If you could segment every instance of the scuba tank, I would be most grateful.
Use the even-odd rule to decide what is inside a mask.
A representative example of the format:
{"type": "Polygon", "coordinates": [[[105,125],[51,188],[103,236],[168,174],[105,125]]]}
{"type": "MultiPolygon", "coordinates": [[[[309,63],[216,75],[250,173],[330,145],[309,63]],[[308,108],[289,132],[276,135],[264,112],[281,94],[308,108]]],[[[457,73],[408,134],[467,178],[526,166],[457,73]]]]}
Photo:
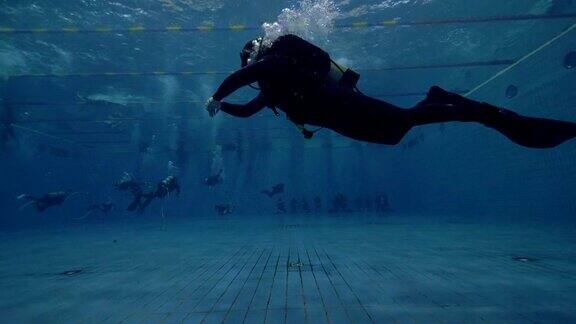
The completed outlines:
{"type": "MultiPolygon", "coordinates": [[[[324,81],[326,85],[331,86],[343,87],[355,90],[359,93],[363,93],[357,88],[357,84],[360,78],[360,74],[345,66],[337,63],[334,60],[330,59],[331,65],[330,70],[326,77],[324,81]]],[[[323,129],[323,127],[318,128],[314,130],[308,130],[305,126],[300,124],[296,124],[297,128],[303,135],[307,139],[311,139],[315,133],[323,129]]]]}
{"type": "Polygon", "coordinates": [[[360,78],[360,74],[345,66],[337,63],[331,59],[331,67],[329,73],[326,78],[326,84],[330,86],[338,86],[353,89],[360,92],[357,88],[357,84],[360,78]]]}

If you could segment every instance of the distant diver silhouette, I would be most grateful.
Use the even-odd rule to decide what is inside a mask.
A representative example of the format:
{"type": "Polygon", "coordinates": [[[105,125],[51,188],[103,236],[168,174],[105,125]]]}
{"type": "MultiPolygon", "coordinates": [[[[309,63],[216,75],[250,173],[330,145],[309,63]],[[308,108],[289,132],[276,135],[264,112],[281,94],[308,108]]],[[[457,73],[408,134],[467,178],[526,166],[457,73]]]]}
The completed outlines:
{"type": "Polygon", "coordinates": [[[16,198],[20,200],[24,199],[29,201],[29,202],[19,207],[19,210],[22,210],[28,206],[33,205],[35,206],[37,212],[43,212],[49,208],[56,206],[61,206],[66,200],[75,195],[80,194],[83,192],[63,191],[57,191],[45,194],[40,197],[36,197],[31,195],[25,194],[20,195],[16,198]]]}
{"type": "Polygon", "coordinates": [[[150,192],[138,191],[140,192],[135,192],[133,193],[134,197],[132,202],[131,202],[127,208],[127,211],[140,213],[140,214],[144,212],[145,210],[150,204],[155,197],[155,193],[154,192],[150,192]]]}
{"type": "Polygon", "coordinates": [[[217,204],[213,206],[218,215],[223,216],[227,215],[232,213],[234,208],[233,207],[231,204],[217,204]]]}
{"type": "Polygon", "coordinates": [[[142,182],[135,180],[131,174],[125,172],[123,176],[120,181],[114,183],[115,188],[120,191],[128,192],[133,195],[133,200],[128,206],[126,210],[132,212],[143,213],[145,209],[151,202],[155,196],[155,192],[151,191],[145,192],[145,189],[149,189],[147,183],[142,182]]]}
{"type": "Polygon", "coordinates": [[[114,183],[114,186],[117,190],[122,191],[129,191],[133,193],[141,190],[142,186],[144,186],[144,183],[139,181],[135,180],[132,175],[128,173],[124,173],[123,176],[120,181],[114,183]]]}
{"type": "Polygon", "coordinates": [[[271,198],[278,194],[280,194],[284,192],[284,184],[282,183],[280,183],[275,185],[270,189],[262,190],[261,193],[266,195],[271,198]]]}
{"type": "Polygon", "coordinates": [[[404,109],[361,93],[356,86],[359,74],[333,61],[325,51],[294,35],[284,35],[271,42],[258,38],[247,43],[240,54],[242,68],[227,77],[206,104],[206,109],[212,117],[220,110],[237,117],[249,117],[266,107],[283,111],[297,126],[306,138],[311,138],[315,132],[304,128],[305,124],[331,129],[342,135],[361,141],[391,145],[397,145],[413,127],[429,124],[458,121],[480,123],[499,132],[517,144],[532,148],[552,148],[576,137],[576,123],[556,120],[523,116],[509,110],[469,99],[433,86],[424,100],[411,109],[404,109]],[[260,92],[256,98],[244,105],[231,104],[221,101],[241,87],[258,82],[260,92]]]}
{"type": "Polygon", "coordinates": [[[217,185],[222,183],[223,179],[222,178],[223,169],[220,169],[218,173],[210,176],[204,179],[204,184],[209,187],[211,188],[217,185]]]}
{"type": "Polygon", "coordinates": [[[180,194],[181,188],[175,176],[168,176],[168,177],[161,181],[157,186],[157,188],[154,194],[156,198],[163,198],[170,194],[170,193],[174,192],[178,195],[180,194]]]}

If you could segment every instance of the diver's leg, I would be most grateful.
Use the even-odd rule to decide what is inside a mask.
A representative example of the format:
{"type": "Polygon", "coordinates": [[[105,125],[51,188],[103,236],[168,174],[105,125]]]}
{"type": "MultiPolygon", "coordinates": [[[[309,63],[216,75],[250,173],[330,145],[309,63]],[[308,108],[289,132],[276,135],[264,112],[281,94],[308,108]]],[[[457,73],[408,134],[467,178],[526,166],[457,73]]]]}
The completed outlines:
{"type": "Polygon", "coordinates": [[[140,213],[143,213],[148,206],[155,197],[156,196],[152,193],[146,195],[144,200],[140,205],[138,209],[139,214],[140,213]]]}
{"type": "Polygon", "coordinates": [[[140,204],[141,200],[141,196],[140,195],[136,195],[138,196],[135,196],[133,201],[131,202],[127,208],[127,212],[128,211],[132,212],[136,210],[140,204]]]}
{"type": "Polygon", "coordinates": [[[437,87],[432,87],[427,98],[415,107],[409,110],[412,115],[411,117],[413,126],[452,121],[469,122],[477,122],[494,129],[507,137],[512,141],[523,146],[533,148],[550,148],[555,147],[576,136],[576,123],[540,118],[536,118],[523,116],[509,110],[465,98],[456,94],[447,92],[437,87]]]}
{"type": "Polygon", "coordinates": [[[49,206],[41,201],[37,201],[36,200],[35,205],[37,212],[44,212],[49,206]]]}
{"type": "Polygon", "coordinates": [[[424,105],[419,104],[419,105],[409,110],[411,114],[411,121],[413,126],[417,126],[436,123],[451,122],[457,121],[460,122],[476,122],[485,124],[494,119],[498,113],[497,111],[492,111],[488,108],[483,108],[478,105],[472,105],[468,106],[434,103],[424,105]],[[489,115],[493,113],[493,117],[489,115]]]}
{"type": "Polygon", "coordinates": [[[324,88],[320,94],[319,99],[310,108],[316,111],[318,120],[317,125],[329,128],[345,136],[361,141],[391,145],[397,145],[412,127],[410,110],[400,108],[384,101],[369,97],[345,88],[324,88]]]}
{"type": "Polygon", "coordinates": [[[504,113],[504,114],[484,124],[496,130],[514,142],[525,147],[536,148],[552,148],[576,137],[576,123],[542,118],[527,117],[521,115],[504,113]]]}
{"type": "Polygon", "coordinates": [[[20,211],[31,205],[35,204],[35,202],[33,201],[28,201],[28,202],[24,204],[19,207],[19,211],[20,211]]]}

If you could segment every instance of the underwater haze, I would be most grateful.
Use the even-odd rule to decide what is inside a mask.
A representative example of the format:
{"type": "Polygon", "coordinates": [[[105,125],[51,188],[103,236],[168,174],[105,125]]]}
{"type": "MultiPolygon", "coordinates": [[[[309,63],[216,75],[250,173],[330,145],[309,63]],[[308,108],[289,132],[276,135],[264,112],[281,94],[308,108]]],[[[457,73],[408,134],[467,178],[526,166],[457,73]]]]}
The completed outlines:
{"type": "MultiPolygon", "coordinates": [[[[532,117],[576,122],[576,0],[311,0],[291,1],[205,0],[31,1],[0,0],[0,291],[0,323],[12,323],[576,323],[576,139],[545,149],[522,147],[483,123],[445,121],[413,127],[396,145],[370,143],[345,136],[333,129],[304,125],[315,134],[308,140],[284,110],[264,109],[245,119],[226,114],[226,105],[212,118],[205,105],[228,76],[241,68],[240,52],[248,41],[262,36],[259,46],[269,45],[291,33],[325,50],[335,64],[355,70],[361,77],[354,91],[408,110],[426,99],[431,86],[532,117]]],[[[244,87],[223,101],[242,105],[256,96],[259,87],[244,87]]],[[[350,124],[360,120],[352,106],[350,124]]]]}

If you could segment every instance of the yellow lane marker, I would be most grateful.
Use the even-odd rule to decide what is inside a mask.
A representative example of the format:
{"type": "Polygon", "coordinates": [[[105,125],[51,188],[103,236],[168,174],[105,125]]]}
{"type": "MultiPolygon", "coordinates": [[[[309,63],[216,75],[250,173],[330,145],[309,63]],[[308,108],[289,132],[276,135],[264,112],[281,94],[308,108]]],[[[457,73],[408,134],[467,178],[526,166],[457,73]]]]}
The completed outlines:
{"type": "Polygon", "coordinates": [[[354,22],[352,25],[357,28],[363,28],[368,26],[368,22],[366,21],[357,21],[359,22],[354,22]]]}
{"type": "Polygon", "coordinates": [[[142,32],[146,30],[146,28],[141,26],[133,26],[135,27],[130,27],[129,30],[131,32],[142,32]]]}
{"type": "Polygon", "coordinates": [[[170,26],[166,28],[166,31],[171,32],[178,32],[182,31],[182,27],[178,26],[170,26]]]}
{"type": "Polygon", "coordinates": [[[209,32],[214,30],[214,24],[210,22],[211,23],[206,23],[197,27],[198,30],[205,32],[209,32]]]}
{"type": "Polygon", "coordinates": [[[246,27],[246,25],[242,24],[233,24],[229,26],[229,29],[233,31],[243,31],[246,27]]]}

